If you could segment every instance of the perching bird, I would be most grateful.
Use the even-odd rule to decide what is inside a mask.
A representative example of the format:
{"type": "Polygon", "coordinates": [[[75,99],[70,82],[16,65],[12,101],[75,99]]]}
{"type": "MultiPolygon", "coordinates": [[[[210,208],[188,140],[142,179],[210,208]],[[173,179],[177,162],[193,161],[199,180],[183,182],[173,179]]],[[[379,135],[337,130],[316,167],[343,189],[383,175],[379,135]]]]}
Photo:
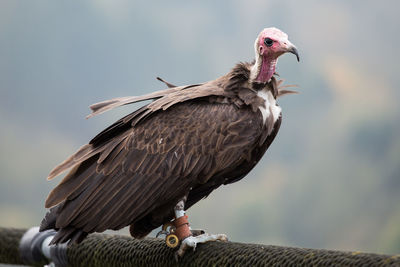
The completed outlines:
{"type": "MultiPolygon", "coordinates": [[[[112,229],[116,230],[130,225],[130,234],[136,238],[146,237],[154,228],[184,216],[184,211],[222,185],[226,185],[238,181],[248,174],[261,158],[275,138],[281,123],[281,109],[276,102],[277,97],[293,91],[278,88],[280,84],[274,77],[278,57],[287,52],[295,54],[299,61],[299,56],[296,48],[288,39],[288,35],[275,28],[265,28],[255,40],[255,61],[251,63],[239,63],[227,74],[215,80],[199,84],[184,86],[175,86],[165,82],[169,88],[142,96],[117,98],[92,105],[92,116],[116,107],[145,100],[153,101],[119,120],[100,133],[66,160],[51,171],[48,180],[71,168],[72,168],[57,187],[52,190],[45,203],[46,208],[51,208],[41,223],[40,230],[54,229],[58,231],[51,244],[63,243],[67,241],[79,243],[90,233],[112,229]]],[[[194,237],[189,231],[182,242],[181,252],[189,246],[195,247],[198,242],[220,239],[225,239],[225,235],[214,235],[202,234],[194,237]]]]}

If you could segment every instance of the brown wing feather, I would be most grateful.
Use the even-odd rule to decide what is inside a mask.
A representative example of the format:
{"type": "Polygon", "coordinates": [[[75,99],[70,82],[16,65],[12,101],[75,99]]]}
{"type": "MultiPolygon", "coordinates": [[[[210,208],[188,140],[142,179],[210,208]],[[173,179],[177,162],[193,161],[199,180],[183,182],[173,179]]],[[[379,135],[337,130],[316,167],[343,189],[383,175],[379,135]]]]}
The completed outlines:
{"type": "MultiPolygon", "coordinates": [[[[74,227],[85,232],[102,231],[106,229],[118,229],[141,219],[168,201],[172,201],[187,194],[190,188],[206,182],[214,175],[227,167],[245,161],[244,155],[255,146],[262,126],[260,116],[249,108],[240,109],[228,104],[211,104],[205,101],[194,102],[190,101],[176,105],[166,111],[154,113],[151,118],[115,137],[112,143],[113,149],[107,147],[72,171],[51,193],[46,204],[53,205],[65,200],[62,208],[58,210],[57,228],[74,227]],[[211,144],[211,140],[221,140],[219,145],[215,146],[211,144]]],[[[171,202],[172,207],[175,203],[171,202]]]]}
{"type": "MultiPolygon", "coordinates": [[[[88,144],[84,146],[73,155],[62,163],[54,168],[49,175],[48,179],[51,179],[72,167],[73,167],[93,156],[104,151],[105,147],[110,147],[108,143],[116,135],[121,132],[128,130],[130,125],[134,126],[144,119],[149,117],[153,113],[159,110],[165,110],[174,105],[180,103],[193,99],[197,99],[206,97],[212,100],[211,96],[220,97],[217,102],[225,101],[227,103],[232,103],[239,107],[244,104],[249,104],[255,113],[262,100],[261,98],[257,97],[257,92],[248,87],[247,81],[249,74],[250,65],[246,63],[240,63],[228,74],[219,78],[219,79],[202,84],[196,84],[185,86],[174,87],[141,96],[117,98],[91,105],[92,113],[87,117],[90,117],[120,106],[147,100],[154,100],[153,102],[126,116],[100,133],[88,144]]],[[[278,92],[277,86],[282,84],[273,77],[269,85],[274,92],[278,92]]],[[[287,90],[282,90],[281,94],[292,93],[287,90]]]]}
{"type": "MultiPolygon", "coordinates": [[[[187,198],[187,201],[185,205],[187,209],[193,205],[200,200],[208,196],[212,191],[216,189],[222,185],[233,183],[243,178],[246,174],[250,172],[262,157],[273,141],[277,134],[279,130],[281,122],[281,116],[275,123],[273,127],[273,131],[260,146],[256,146],[253,150],[251,150],[246,161],[244,161],[232,168],[228,168],[221,172],[217,174],[207,183],[198,185],[191,190],[187,198]]],[[[247,131],[243,131],[243,129],[238,129],[236,130],[243,133],[241,134],[246,134],[247,131]]]]}
{"type": "Polygon", "coordinates": [[[184,86],[175,87],[167,83],[166,83],[169,87],[169,88],[141,96],[121,97],[103,101],[98,103],[93,104],[89,107],[93,112],[86,117],[89,118],[107,111],[114,108],[142,101],[156,99],[164,97],[169,95],[172,93],[181,91],[194,86],[202,86],[199,84],[184,86]]]}
{"type": "Polygon", "coordinates": [[[214,81],[203,84],[196,84],[187,86],[183,86],[166,89],[142,96],[128,97],[118,98],[105,101],[92,105],[91,108],[93,112],[89,117],[99,114],[116,107],[146,100],[155,99],[153,102],[124,117],[103,131],[90,141],[90,143],[80,148],[76,153],[54,168],[50,173],[48,177],[49,180],[71,168],[78,165],[96,154],[103,153],[105,149],[114,146],[108,143],[119,141],[113,138],[119,133],[127,130],[149,116],[153,113],[159,110],[165,110],[175,104],[190,100],[213,95],[227,95],[227,93],[214,81]]]}

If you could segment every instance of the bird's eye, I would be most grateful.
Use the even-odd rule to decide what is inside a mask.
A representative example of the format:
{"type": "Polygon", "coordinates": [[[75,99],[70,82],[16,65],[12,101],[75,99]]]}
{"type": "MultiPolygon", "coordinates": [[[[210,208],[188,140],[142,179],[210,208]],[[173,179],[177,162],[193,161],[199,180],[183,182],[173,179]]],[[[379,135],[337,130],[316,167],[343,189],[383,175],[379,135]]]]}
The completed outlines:
{"type": "Polygon", "coordinates": [[[264,40],[264,44],[268,47],[271,47],[273,45],[274,41],[273,40],[269,38],[265,38],[264,40]]]}

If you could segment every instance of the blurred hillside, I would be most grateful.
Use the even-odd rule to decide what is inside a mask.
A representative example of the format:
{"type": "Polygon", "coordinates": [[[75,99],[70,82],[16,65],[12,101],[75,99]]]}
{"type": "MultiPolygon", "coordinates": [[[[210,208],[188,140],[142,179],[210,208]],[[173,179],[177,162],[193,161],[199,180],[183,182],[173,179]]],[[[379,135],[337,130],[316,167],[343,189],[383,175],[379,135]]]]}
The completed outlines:
{"type": "Polygon", "coordinates": [[[146,5],[137,1],[40,1],[2,0],[0,7],[0,225],[26,227],[39,224],[44,212],[44,200],[51,189],[60,181],[60,177],[50,182],[45,180],[49,171],[106,126],[139,106],[128,106],[89,120],[84,119],[90,104],[113,97],[144,94],[165,87],[154,78],[159,76],[175,84],[189,84],[210,80],[224,74],[238,61],[250,61],[254,58],[253,41],[263,27],[275,26],[285,31],[300,50],[301,62],[297,63],[292,55],[282,57],[278,65],[278,73],[289,84],[298,84],[301,94],[280,99],[284,118],[279,134],[260,164],[241,182],[221,188],[188,211],[193,227],[226,234],[234,241],[321,248],[358,250],[385,253],[400,253],[400,126],[399,55],[398,50],[400,21],[398,14],[399,2],[388,0],[383,4],[373,1],[290,1],[263,1],[259,0],[222,2],[206,1],[191,3],[156,1],[146,5]]]}

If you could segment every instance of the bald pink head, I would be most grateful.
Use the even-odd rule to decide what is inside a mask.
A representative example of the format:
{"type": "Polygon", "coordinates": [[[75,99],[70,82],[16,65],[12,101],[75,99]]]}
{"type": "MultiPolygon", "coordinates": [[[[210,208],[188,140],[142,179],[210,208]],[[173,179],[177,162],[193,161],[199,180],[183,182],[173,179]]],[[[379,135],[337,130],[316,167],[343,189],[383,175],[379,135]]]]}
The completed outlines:
{"type": "Polygon", "coordinates": [[[254,77],[256,81],[261,82],[268,82],[274,74],[278,57],[287,52],[292,53],[296,55],[298,62],[299,58],[298,52],[296,48],[288,39],[288,35],[280,30],[272,27],[263,29],[258,36],[255,42],[255,49],[256,57],[255,70],[254,77]]]}

